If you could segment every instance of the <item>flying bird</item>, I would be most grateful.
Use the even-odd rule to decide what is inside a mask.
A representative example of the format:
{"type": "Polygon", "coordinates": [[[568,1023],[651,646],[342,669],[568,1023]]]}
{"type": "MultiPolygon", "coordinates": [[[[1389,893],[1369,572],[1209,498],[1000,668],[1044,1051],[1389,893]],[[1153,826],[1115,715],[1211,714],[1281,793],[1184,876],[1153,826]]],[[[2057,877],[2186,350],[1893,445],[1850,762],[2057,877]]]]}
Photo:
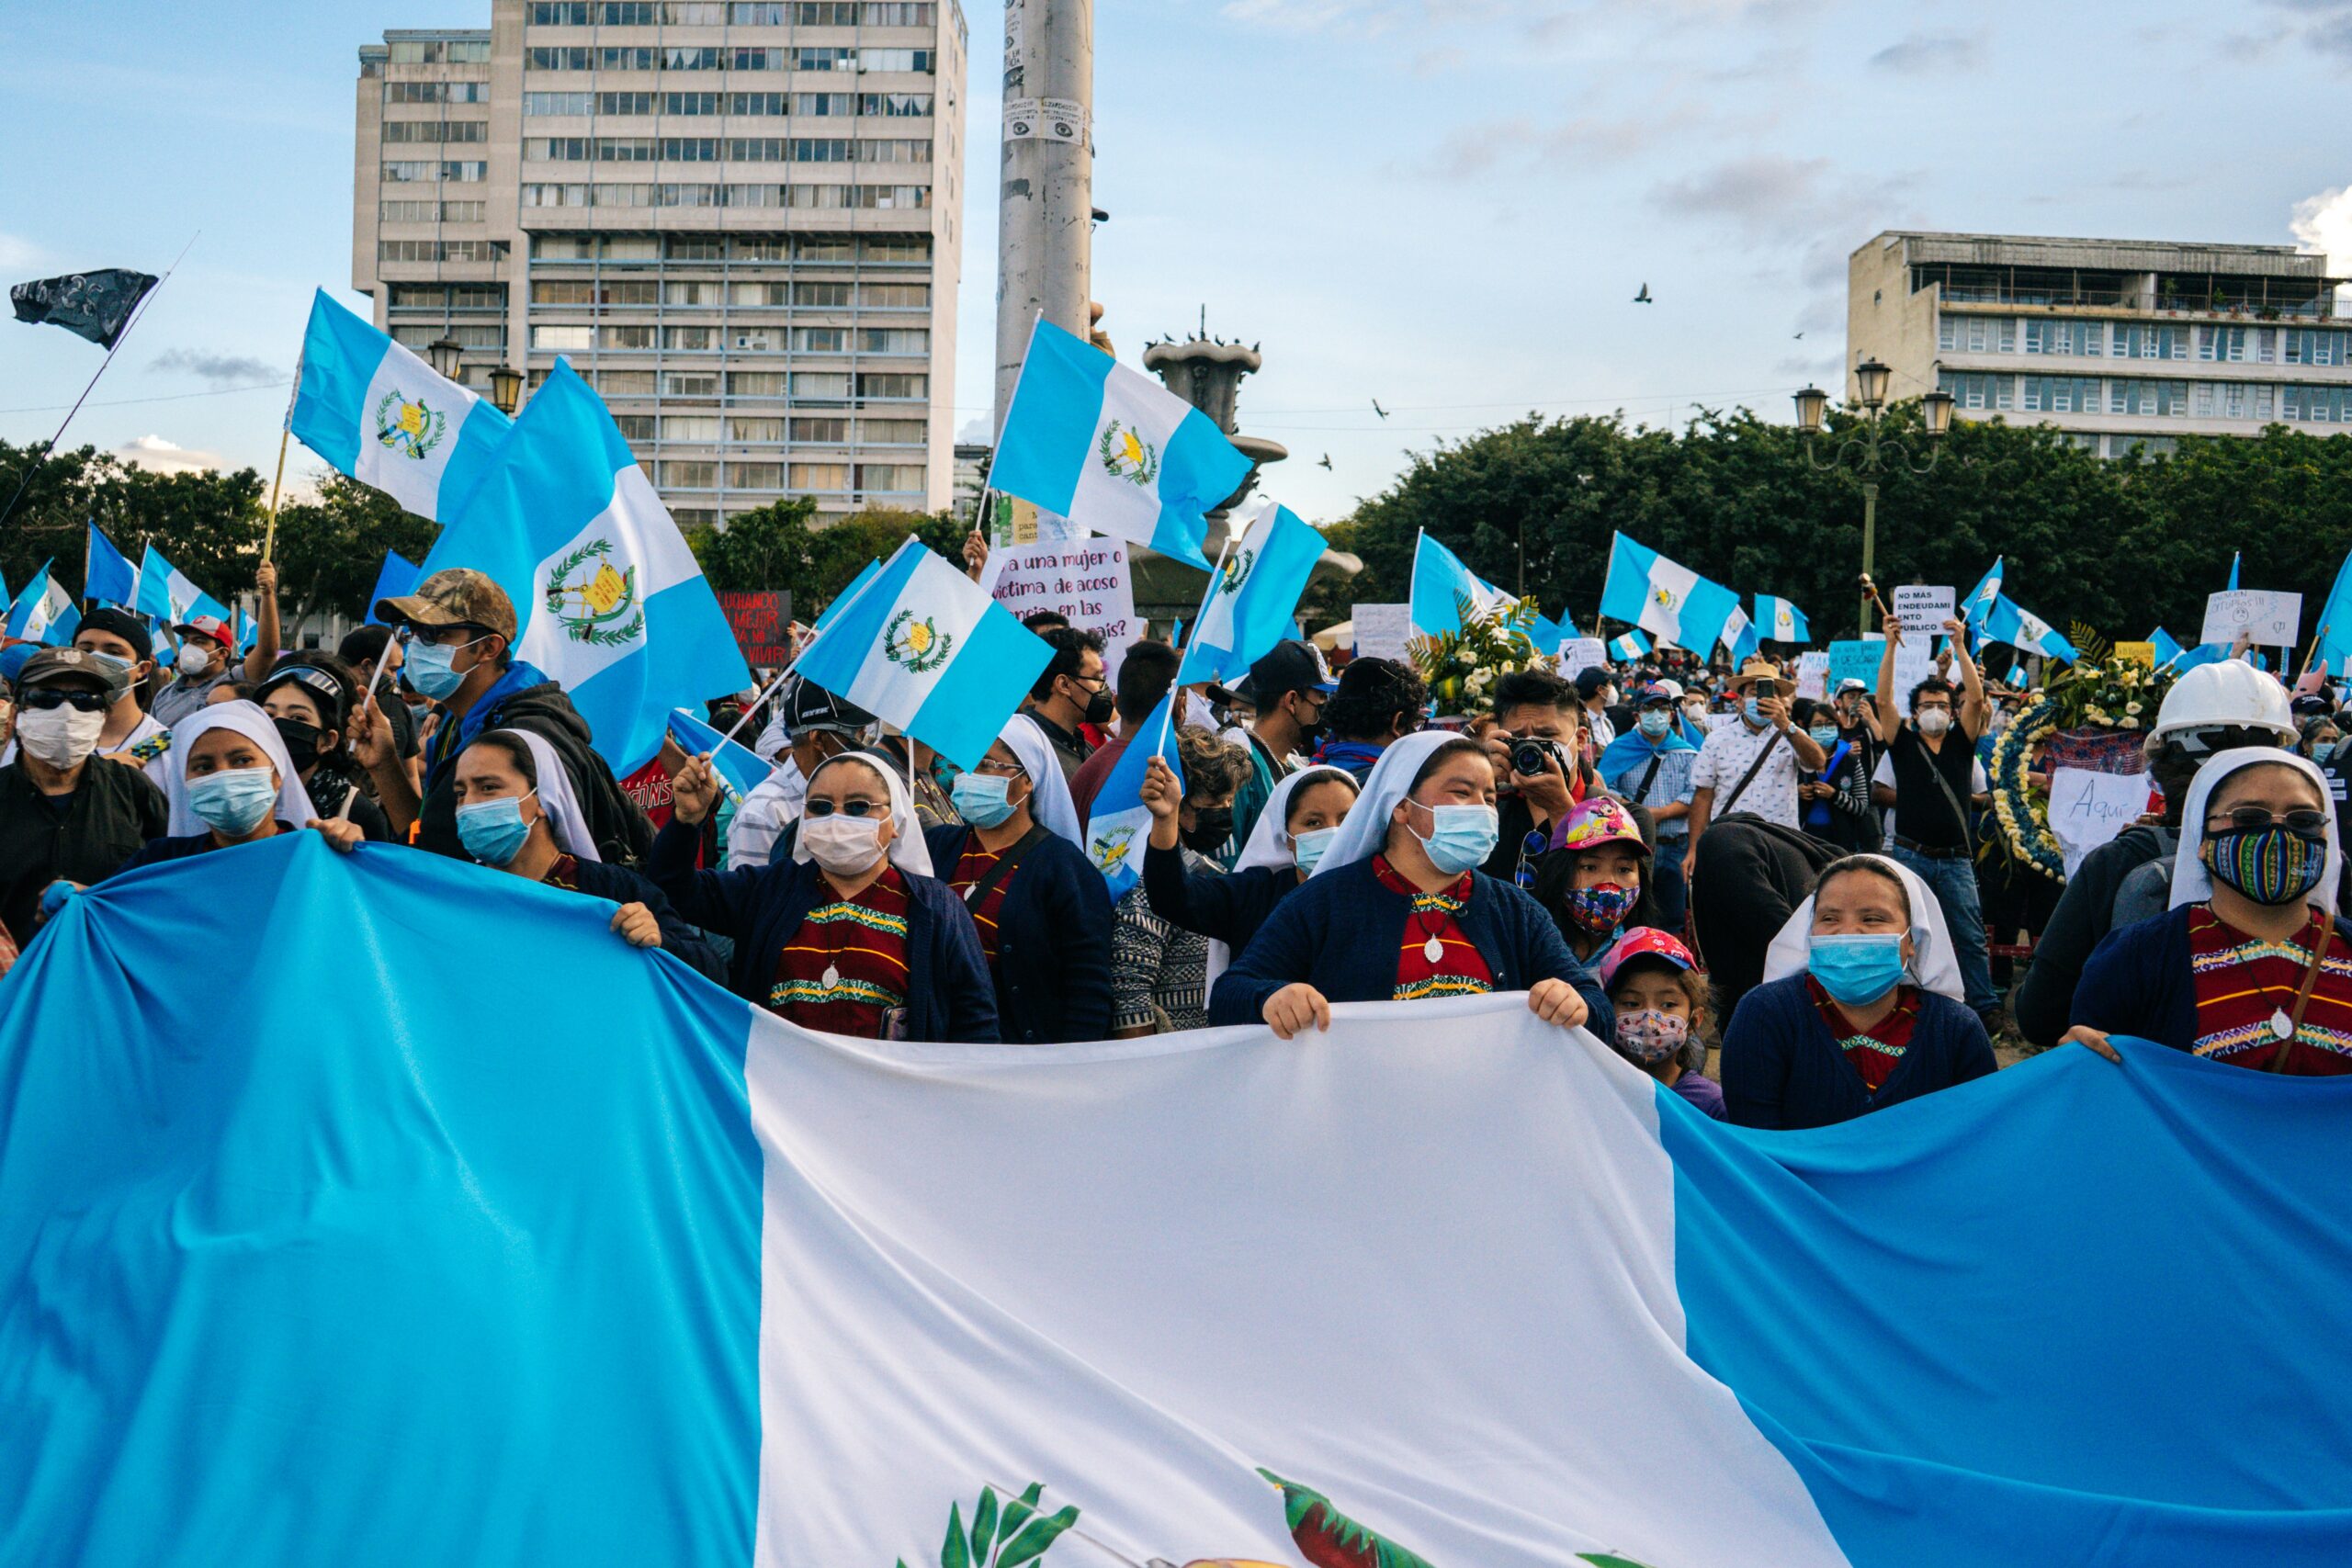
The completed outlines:
{"type": "Polygon", "coordinates": [[[1320,466],[1329,471],[1334,468],[1328,453],[1325,453],[1320,459],[1320,466]]]}
{"type": "Polygon", "coordinates": [[[1793,334],[1793,340],[1802,340],[1805,334],[1802,330],[1793,334]]]}
{"type": "Polygon", "coordinates": [[[1388,412],[1382,408],[1375,398],[1372,401],[1372,406],[1378,416],[1385,420],[1389,417],[1388,412]]]}
{"type": "Polygon", "coordinates": [[[1641,303],[1650,303],[1654,301],[1645,280],[1641,286],[1639,291],[1631,302],[1641,303]]]}

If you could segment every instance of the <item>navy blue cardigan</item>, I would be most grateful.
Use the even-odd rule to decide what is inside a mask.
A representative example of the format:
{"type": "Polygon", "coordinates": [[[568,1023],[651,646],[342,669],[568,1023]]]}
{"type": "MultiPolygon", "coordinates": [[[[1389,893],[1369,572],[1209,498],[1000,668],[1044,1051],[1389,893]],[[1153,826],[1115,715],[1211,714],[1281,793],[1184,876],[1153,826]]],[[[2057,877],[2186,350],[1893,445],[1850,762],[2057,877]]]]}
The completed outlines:
{"type": "MultiPolygon", "coordinates": [[[[695,867],[700,831],[673,818],[656,836],[649,866],[652,881],[666,893],[686,920],[736,940],[729,988],[750,1001],[765,1005],[781,953],[812,909],[833,899],[816,864],[787,860],[717,872],[695,867]]],[[[999,1039],[998,1016],[977,931],[959,899],[936,878],[907,874],[909,984],[907,1037],[913,1042],[993,1043],[999,1039]]]]}
{"type": "Polygon", "coordinates": [[[643,903],[656,919],[663,948],[711,980],[722,986],[729,982],[728,971],[717,952],[695,927],[681,919],[660,888],[643,874],[628,868],[597,861],[574,861],[574,876],[579,893],[617,904],[643,903]]]}
{"type": "Polygon", "coordinates": [[[2188,928],[2191,905],[2182,905],[2154,918],[2111,930],[2097,945],[2083,968],[2070,1004],[2069,1021],[2109,1033],[2133,1035],[2182,1051],[2193,1050],[2197,1033],[2195,988],[2190,968],[2188,928]]]}
{"type": "MultiPolygon", "coordinates": [[[[1104,878],[1078,847],[1049,832],[1025,852],[1007,885],[998,918],[998,954],[992,969],[996,1009],[1005,1041],[1038,1044],[1102,1040],[1111,1034],[1114,908],[1104,878]]],[[[973,829],[959,823],[930,828],[924,835],[936,870],[951,877],[973,829]]]]}
{"type": "Polygon", "coordinates": [[[1839,1123],[1890,1105],[1992,1074],[1997,1066],[1984,1024],[1968,1008],[1933,991],[1919,991],[1920,1009],[1904,1055],[1881,1088],[1872,1094],[1827,1028],[1812,999],[1804,975],[1797,975],[1758,986],[1743,996],[1723,1037],[1719,1077],[1731,1122],[1755,1128],[1800,1129],[1839,1123]]]}
{"type": "Polygon", "coordinates": [[[1227,874],[1188,872],[1181,850],[1147,846],[1142,878],[1152,911],[1176,927],[1223,942],[1236,953],[1244,950],[1280,901],[1301,886],[1295,865],[1254,866],[1227,874]]]}
{"type": "MultiPolygon", "coordinates": [[[[1411,899],[1380,884],[1369,858],[1315,875],[1282,899],[1215,987],[1209,1011],[1212,1024],[1259,1023],[1267,998],[1285,986],[1305,981],[1333,1003],[1392,999],[1411,899]]],[[[1586,1026],[1605,1041],[1613,1033],[1613,1010],[1594,976],[1570,952],[1549,915],[1524,890],[1476,871],[1472,895],[1457,923],[1488,965],[1497,991],[1526,990],[1542,978],[1566,979],[1577,988],[1591,1012],[1586,1026]]]]}

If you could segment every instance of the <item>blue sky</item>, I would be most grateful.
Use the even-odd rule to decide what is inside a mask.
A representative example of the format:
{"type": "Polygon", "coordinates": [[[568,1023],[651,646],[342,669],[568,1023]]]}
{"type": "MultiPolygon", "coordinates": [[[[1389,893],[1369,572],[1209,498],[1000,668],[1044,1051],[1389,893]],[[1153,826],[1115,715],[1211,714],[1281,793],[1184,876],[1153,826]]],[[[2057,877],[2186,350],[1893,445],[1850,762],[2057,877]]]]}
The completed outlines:
{"type": "MultiPolygon", "coordinates": [[[[1267,487],[1309,517],[1332,519],[1389,483],[1413,452],[1525,412],[1624,412],[1649,423],[1740,401],[1783,418],[1794,386],[1837,375],[1845,254],[1883,227],[2286,243],[2299,207],[2352,186],[2342,110],[2352,78],[2352,0],[2241,0],[2235,5],[1796,4],[1792,0],[1098,0],[1096,203],[1114,215],[1096,238],[1095,288],[1122,355],[1195,326],[1263,345],[1267,367],[1244,386],[1241,427],[1290,446],[1267,487]]],[[[0,10],[0,279],[113,264],[159,271],[200,236],[68,436],[155,461],[271,464],[284,391],[216,391],[285,377],[314,285],[348,286],[355,50],[390,26],[486,26],[488,0],[193,6],[120,0],[0,10]]],[[[992,345],[999,7],[973,5],[968,224],[956,389],[959,427],[986,413],[992,345]]],[[[45,437],[96,363],[96,350],[62,333],[0,321],[0,438],[45,437]]],[[[2352,199],[2338,198],[2317,220],[2352,268],[2352,199]]]]}

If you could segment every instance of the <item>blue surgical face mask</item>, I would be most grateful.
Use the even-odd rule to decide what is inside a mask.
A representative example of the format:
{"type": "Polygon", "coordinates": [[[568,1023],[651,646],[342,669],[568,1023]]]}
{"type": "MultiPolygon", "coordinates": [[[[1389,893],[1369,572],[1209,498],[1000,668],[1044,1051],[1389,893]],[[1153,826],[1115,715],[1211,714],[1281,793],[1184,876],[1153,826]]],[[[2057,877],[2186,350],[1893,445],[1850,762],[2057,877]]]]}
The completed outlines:
{"type": "Polygon", "coordinates": [[[1837,1002],[1851,1005],[1864,1005],[1883,997],[1901,981],[1904,966],[1900,934],[1815,935],[1810,940],[1808,970],[1837,1002]]]}
{"type": "Polygon", "coordinates": [[[956,776],[951,791],[952,802],[967,824],[985,829],[999,826],[1012,816],[1015,808],[1009,797],[1011,780],[1001,776],[967,772],[956,776]]]}
{"type": "Polygon", "coordinates": [[[187,803],[192,813],[224,837],[235,839],[249,835],[268,817],[279,792],[267,767],[220,771],[187,781],[187,803]]]}
{"type": "Polygon", "coordinates": [[[412,642],[401,672],[415,690],[434,700],[445,700],[456,692],[470,671],[461,672],[454,669],[454,656],[459,648],[472,646],[472,642],[447,647],[423,642],[412,642]]]}
{"type": "Polygon", "coordinates": [[[1762,707],[1762,700],[1751,697],[1746,700],[1743,710],[1746,718],[1749,724],[1760,728],[1769,722],[1762,707]]]}
{"type": "Polygon", "coordinates": [[[1301,871],[1311,874],[1338,834],[1340,829],[1333,827],[1309,830],[1292,837],[1296,864],[1301,871]]]}
{"type": "Polygon", "coordinates": [[[456,807],[456,827],[462,845],[478,862],[494,867],[504,867],[514,862],[529,836],[530,827],[521,817],[520,806],[526,795],[473,802],[456,807]]]}
{"type": "Polygon", "coordinates": [[[1644,711],[1637,717],[1637,727],[1643,737],[1653,740],[1664,738],[1668,732],[1673,723],[1673,715],[1664,711],[1644,711]]]}
{"type": "Polygon", "coordinates": [[[1840,733],[1837,727],[1817,725],[1810,728],[1808,733],[1816,743],[1826,749],[1833,746],[1839,740],[1840,733]]]}
{"type": "Polygon", "coordinates": [[[1412,801],[1413,808],[1429,812],[1432,820],[1432,832],[1425,838],[1417,833],[1435,868],[1451,875],[1465,872],[1482,864],[1492,852],[1498,839],[1498,821],[1496,807],[1484,805],[1451,805],[1430,807],[1412,801]]]}

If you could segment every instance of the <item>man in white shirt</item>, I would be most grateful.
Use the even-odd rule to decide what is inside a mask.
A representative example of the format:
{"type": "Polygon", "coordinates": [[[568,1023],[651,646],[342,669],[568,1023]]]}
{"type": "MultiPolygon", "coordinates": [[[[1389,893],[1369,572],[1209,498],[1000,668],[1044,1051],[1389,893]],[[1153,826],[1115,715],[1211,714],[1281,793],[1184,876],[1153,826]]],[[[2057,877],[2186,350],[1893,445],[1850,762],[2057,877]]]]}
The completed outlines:
{"type": "Polygon", "coordinates": [[[1792,690],[1774,664],[1750,658],[1728,684],[1739,705],[1736,713],[1710,731],[1690,774],[1693,795],[1689,815],[1689,845],[1683,857],[1686,878],[1695,868],[1699,840],[1712,817],[1741,810],[1791,829],[1799,829],[1798,772],[1820,770],[1826,758],[1822,747],[1790,720],[1787,703],[1792,690]]]}

